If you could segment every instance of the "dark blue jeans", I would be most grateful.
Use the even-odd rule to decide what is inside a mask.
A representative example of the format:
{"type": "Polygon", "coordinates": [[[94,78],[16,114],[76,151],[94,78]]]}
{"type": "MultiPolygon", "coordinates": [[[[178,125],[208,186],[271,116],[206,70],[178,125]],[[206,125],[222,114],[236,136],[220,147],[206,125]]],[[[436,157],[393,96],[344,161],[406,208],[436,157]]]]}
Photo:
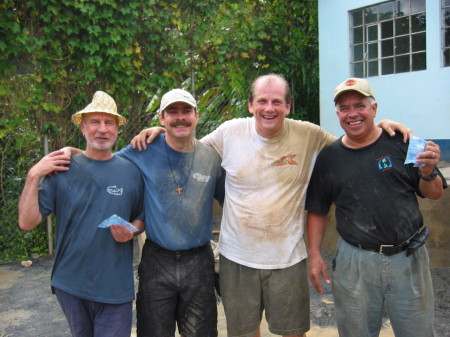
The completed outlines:
{"type": "Polygon", "coordinates": [[[59,302],[68,321],[71,332],[73,337],[130,337],[132,324],[132,302],[128,302],[123,304],[113,304],[101,303],[83,299],[72,295],[57,288],[53,288],[59,302]]]}
{"type": "Polygon", "coordinates": [[[183,251],[170,251],[159,246],[147,239],[143,249],[141,262],[138,269],[139,285],[136,304],[137,314],[137,337],[170,337],[175,335],[175,329],[177,324],[180,335],[184,337],[217,337],[217,308],[214,287],[214,258],[210,244],[201,247],[183,251]]]}

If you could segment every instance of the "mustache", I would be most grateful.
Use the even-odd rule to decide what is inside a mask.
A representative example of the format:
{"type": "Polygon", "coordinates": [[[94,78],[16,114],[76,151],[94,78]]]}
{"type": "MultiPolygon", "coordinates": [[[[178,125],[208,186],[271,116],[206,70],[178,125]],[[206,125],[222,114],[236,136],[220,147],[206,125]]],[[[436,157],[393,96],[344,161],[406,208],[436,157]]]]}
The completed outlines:
{"type": "Polygon", "coordinates": [[[176,121],[170,124],[171,127],[175,127],[182,126],[188,127],[192,125],[192,123],[185,120],[178,120],[180,121],[176,121]]]}

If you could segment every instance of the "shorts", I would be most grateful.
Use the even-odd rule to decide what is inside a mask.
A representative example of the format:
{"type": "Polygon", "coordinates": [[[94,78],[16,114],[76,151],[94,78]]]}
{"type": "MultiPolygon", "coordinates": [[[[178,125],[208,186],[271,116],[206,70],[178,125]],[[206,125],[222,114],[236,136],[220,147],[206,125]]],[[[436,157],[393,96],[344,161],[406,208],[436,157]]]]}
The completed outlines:
{"type": "Polygon", "coordinates": [[[406,251],[389,256],[358,248],[339,238],[336,254],[333,264],[333,294],[335,303],[336,321],[340,336],[353,337],[367,337],[378,336],[381,327],[383,312],[387,311],[395,336],[400,337],[434,337],[433,329],[434,303],[431,275],[429,269],[429,259],[425,246],[416,249],[410,256],[406,256],[406,251]]]}
{"type": "Polygon", "coordinates": [[[262,317],[263,310],[269,326],[269,331],[274,334],[283,335],[296,335],[306,333],[310,328],[310,299],[306,259],[290,267],[281,269],[254,269],[235,263],[220,255],[220,283],[222,299],[226,316],[228,336],[233,337],[250,337],[258,330],[262,317]]]}
{"type": "Polygon", "coordinates": [[[73,337],[108,337],[112,336],[119,337],[129,337],[131,333],[132,323],[132,302],[128,302],[123,304],[110,304],[97,302],[84,299],[70,294],[60,289],[52,287],[67,319],[73,337]]]}
{"type": "Polygon", "coordinates": [[[214,286],[214,258],[210,244],[200,247],[183,251],[173,251],[162,248],[147,239],[143,248],[142,259],[138,269],[139,285],[136,302],[137,316],[137,336],[143,337],[154,336],[169,337],[175,335],[176,324],[178,326],[179,334],[184,337],[217,337],[217,307],[214,286]]]}

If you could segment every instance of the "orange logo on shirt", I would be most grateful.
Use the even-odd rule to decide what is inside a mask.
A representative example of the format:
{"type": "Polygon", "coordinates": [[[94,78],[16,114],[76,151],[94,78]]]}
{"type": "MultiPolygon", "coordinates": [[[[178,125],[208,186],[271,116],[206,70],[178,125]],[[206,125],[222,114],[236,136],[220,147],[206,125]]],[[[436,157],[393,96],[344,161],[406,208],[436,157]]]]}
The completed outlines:
{"type": "Polygon", "coordinates": [[[293,158],[297,156],[295,155],[291,155],[287,156],[284,156],[280,157],[280,159],[276,162],[276,166],[293,165],[297,165],[297,163],[293,158]]]}

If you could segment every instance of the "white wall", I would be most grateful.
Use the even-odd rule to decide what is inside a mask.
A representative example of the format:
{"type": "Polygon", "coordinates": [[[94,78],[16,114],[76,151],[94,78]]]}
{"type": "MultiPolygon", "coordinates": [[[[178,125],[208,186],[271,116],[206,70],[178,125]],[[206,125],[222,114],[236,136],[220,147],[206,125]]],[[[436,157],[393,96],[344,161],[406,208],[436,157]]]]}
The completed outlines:
{"type": "MultiPolygon", "coordinates": [[[[367,78],[373,87],[378,104],[378,110],[377,121],[384,119],[392,119],[400,122],[413,129],[417,136],[426,139],[441,139],[450,140],[450,67],[441,68],[441,25],[440,0],[426,0],[427,50],[427,70],[367,78]]],[[[337,136],[342,135],[343,131],[339,124],[334,110],[333,93],[336,86],[347,78],[351,76],[349,61],[349,18],[347,11],[379,3],[382,1],[354,0],[319,0],[320,98],[321,124],[323,128],[337,136]]]]}

